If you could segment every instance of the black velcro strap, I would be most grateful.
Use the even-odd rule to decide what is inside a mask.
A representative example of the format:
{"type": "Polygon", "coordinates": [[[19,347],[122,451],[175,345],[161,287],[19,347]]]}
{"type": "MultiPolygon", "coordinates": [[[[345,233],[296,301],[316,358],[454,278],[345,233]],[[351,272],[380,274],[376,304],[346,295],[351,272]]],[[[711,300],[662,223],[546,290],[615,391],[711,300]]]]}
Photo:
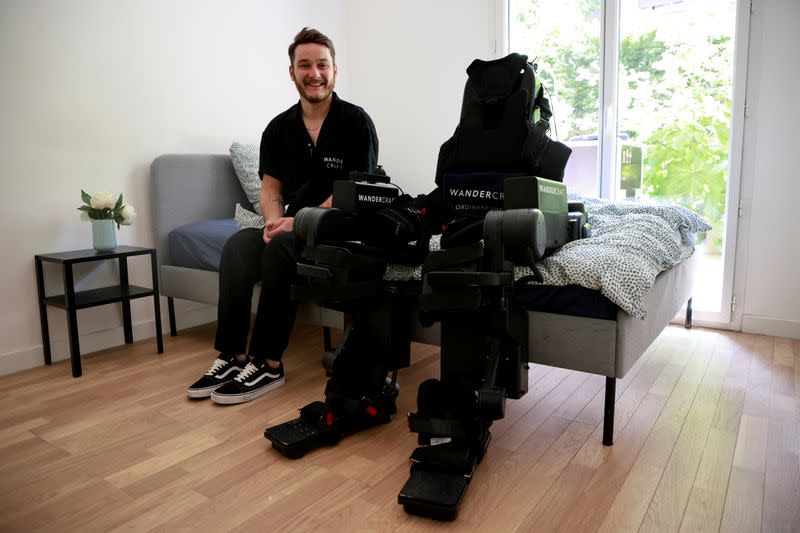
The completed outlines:
{"type": "Polygon", "coordinates": [[[335,419],[332,409],[323,402],[319,401],[315,401],[300,409],[300,416],[312,425],[316,425],[323,431],[331,431],[334,429],[335,419]]]}
{"type": "Polygon", "coordinates": [[[353,418],[360,414],[362,407],[362,399],[355,399],[334,391],[326,390],[326,405],[340,416],[344,417],[353,418]]]}
{"type": "Polygon", "coordinates": [[[434,435],[438,437],[448,437],[456,439],[462,439],[466,438],[466,429],[463,424],[455,420],[432,417],[427,417],[421,416],[415,413],[408,413],[408,419],[410,431],[416,433],[424,433],[434,435]]]}
{"type": "Polygon", "coordinates": [[[306,246],[302,254],[302,259],[313,264],[333,267],[334,269],[345,268],[361,273],[371,273],[380,278],[385,270],[386,262],[382,258],[359,254],[360,248],[356,243],[342,243],[337,246],[328,245],[306,246]]]}
{"type": "Polygon", "coordinates": [[[483,257],[484,248],[482,242],[474,242],[474,243],[438,251],[433,252],[426,257],[422,267],[422,274],[436,270],[449,269],[464,266],[477,261],[483,257]]]}
{"type": "Polygon", "coordinates": [[[430,471],[434,471],[445,472],[464,475],[468,476],[472,474],[476,463],[476,459],[469,446],[457,443],[450,443],[440,445],[419,447],[415,449],[410,458],[413,463],[418,467],[430,471]]]}
{"type": "Polygon", "coordinates": [[[413,201],[409,195],[402,195],[392,205],[360,219],[361,227],[359,231],[360,239],[366,245],[375,249],[377,254],[394,263],[418,265],[429,252],[430,235],[423,221],[421,212],[413,207],[413,201]]]}
{"type": "Polygon", "coordinates": [[[484,216],[479,217],[464,217],[453,220],[448,223],[444,229],[441,239],[441,248],[450,250],[465,245],[480,242],[483,237],[484,216]]]}

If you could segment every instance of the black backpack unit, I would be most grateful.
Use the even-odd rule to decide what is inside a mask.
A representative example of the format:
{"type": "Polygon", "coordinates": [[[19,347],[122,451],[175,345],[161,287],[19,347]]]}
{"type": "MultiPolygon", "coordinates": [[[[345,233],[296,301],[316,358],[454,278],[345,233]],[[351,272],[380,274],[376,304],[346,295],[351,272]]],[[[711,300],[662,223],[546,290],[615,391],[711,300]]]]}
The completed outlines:
{"type": "Polygon", "coordinates": [[[466,70],[468,77],[464,91],[460,120],[453,136],[441,146],[437,163],[436,180],[441,198],[441,219],[446,223],[460,217],[482,217],[488,210],[503,209],[503,183],[507,177],[536,176],[562,182],[565,167],[572,150],[568,146],[547,137],[552,111],[534,67],[525,55],[513,53],[503,58],[490,61],[474,60],[466,70]]]}

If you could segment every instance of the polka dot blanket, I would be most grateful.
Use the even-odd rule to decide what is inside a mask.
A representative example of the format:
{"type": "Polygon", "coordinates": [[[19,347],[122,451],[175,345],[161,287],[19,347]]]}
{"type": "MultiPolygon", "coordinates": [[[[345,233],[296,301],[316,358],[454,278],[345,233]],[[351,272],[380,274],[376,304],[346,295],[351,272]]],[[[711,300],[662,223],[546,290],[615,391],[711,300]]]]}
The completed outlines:
{"type": "MultiPolygon", "coordinates": [[[[694,253],[695,233],[712,229],[708,223],[692,211],[681,206],[612,201],[570,194],[570,200],[584,202],[592,229],[592,237],[571,242],[535,264],[543,277],[543,285],[561,286],[575,284],[600,291],[604,296],[634,317],[644,319],[647,312],[644,301],[659,272],[670,269],[694,253]]],[[[392,264],[384,277],[389,280],[412,280],[421,278],[421,268],[392,264]]],[[[516,267],[515,279],[533,274],[529,267],[516,267]]],[[[439,248],[438,235],[431,240],[431,251],[439,248]]]]}

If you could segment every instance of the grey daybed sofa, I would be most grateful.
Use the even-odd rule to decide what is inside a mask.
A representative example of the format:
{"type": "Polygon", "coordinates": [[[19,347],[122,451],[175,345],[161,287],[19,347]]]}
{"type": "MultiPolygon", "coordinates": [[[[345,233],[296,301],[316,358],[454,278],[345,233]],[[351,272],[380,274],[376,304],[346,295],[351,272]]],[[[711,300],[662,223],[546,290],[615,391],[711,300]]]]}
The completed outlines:
{"type": "MultiPolygon", "coordinates": [[[[691,319],[691,293],[693,274],[696,262],[693,256],[674,267],[658,275],[646,298],[647,318],[642,320],[618,309],[615,320],[589,318],[537,311],[529,311],[530,326],[529,357],[530,362],[607,376],[603,444],[612,444],[615,389],[616,378],[622,378],[687,301],[687,328],[691,319]]],[[[250,206],[237,178],[229,156],[212,154],[167,154],[158,157],[151,163],[151,196],[155,242],[158,251],[161,294],[168,298],[170,329],[174,336],[176,328],[173,299],[177,298],[213,305],[217,304],[218,276],[216,271],[184,267],[174,264],[167,241],[170,232],[185,224],[213,219],[232,219],[236,202],[246,207],[250,206]]],[[[341,313],[311,305],[304,305],[298,318],[325,326],[342,327],[345,322],[341,313]]],[[[439,344],[438,327],[424,328],[415,319],[413,339],[430,344],[439,344]]]]}
{"type": "MultiPolygon", "coordinates": [[[[253,209],[237,178],[229,155],[217,155],[171,154],[157,157],[151,164],[151,200],[155,245],[158,252],[161,295],[167,296],[170,329],[172,336],[176,335],[176,326],[174,298],[213,305],[218,302],[218,274],[216,269],[180,267],[172,258],[168,241],[170,232],[187,224],[211,220],[232,219],[236,202],[249,209],[253,209]]],[[[300,308],[299,319],[331,327],[343,327],[342,313],[312,305],[307,305],[300,308]]],[[[252,301],[257,302],[258,292],[257,287],[252,301]]]]}

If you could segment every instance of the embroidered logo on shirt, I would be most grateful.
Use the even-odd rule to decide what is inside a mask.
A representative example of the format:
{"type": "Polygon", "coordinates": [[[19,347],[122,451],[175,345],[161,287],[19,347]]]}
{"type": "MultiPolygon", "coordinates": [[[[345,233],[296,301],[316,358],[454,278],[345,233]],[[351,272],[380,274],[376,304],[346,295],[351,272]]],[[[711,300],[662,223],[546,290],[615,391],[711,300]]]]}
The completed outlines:
{"type": "Polygon", "coordinates": [[[327,169],[332,169],[339,170],[343,169],[343,160],[344,159],[330,156],[324,156],[322,159],[324,164],[327,169]]]}

